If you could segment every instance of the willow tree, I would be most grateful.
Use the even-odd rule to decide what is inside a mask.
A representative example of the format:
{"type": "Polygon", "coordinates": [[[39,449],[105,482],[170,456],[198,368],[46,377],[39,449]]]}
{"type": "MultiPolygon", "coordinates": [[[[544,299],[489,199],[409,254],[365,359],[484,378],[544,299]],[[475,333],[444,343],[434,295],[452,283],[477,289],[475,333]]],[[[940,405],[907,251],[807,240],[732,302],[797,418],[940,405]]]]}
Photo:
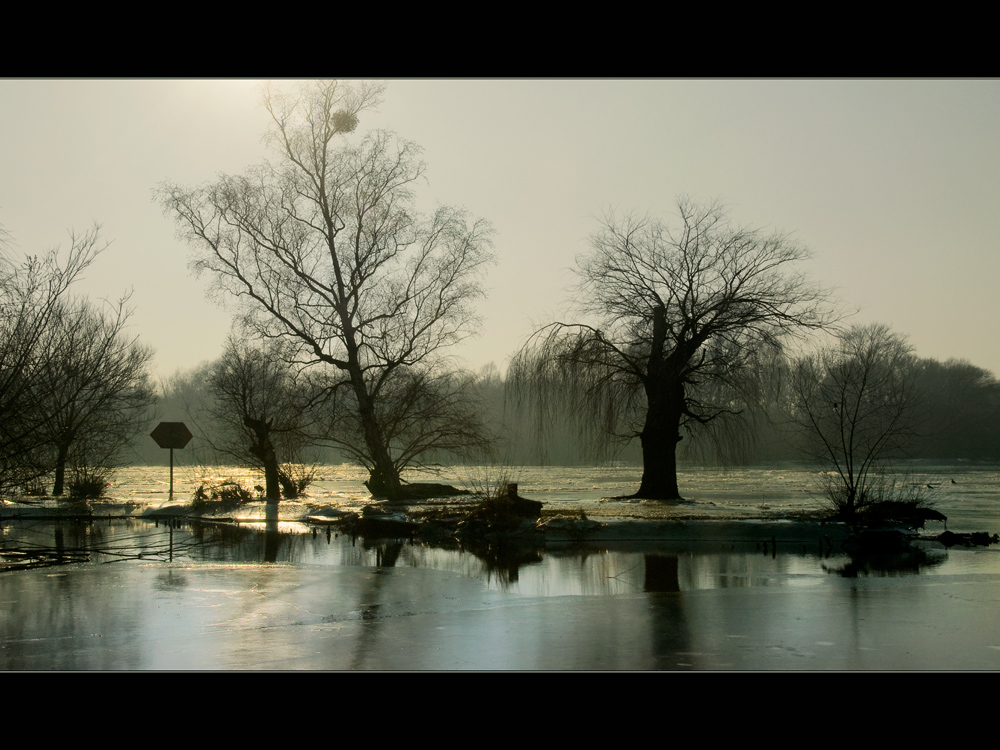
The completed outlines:
{"type": "Polygon", "coordinates": [[[824,292],[795,270],[795,264],[809,256],[805,248],[787,235],[732,225],[724,208],[717,204],[699,205],[685,198],[678,199],[679,224],[673,227],[651,217],[608,216],[590,240],[591,252],[578,258],[575,322],[555,322],[539,330],[512,363],[512,380],[527,394],[543,389],[570,399],[571,412],[599,428],[605,436],[641,441],[643,472],[637,497],[666,500],[679,499],[676,450],[683,433],[739,413],[750,377],[763,350],[780,348],[785,337],[796,330],[823,327],[831,317],[824,292]]]}
{"type": "MultiPolygon", "coordinates": [[[[356,136],[359,115],[378,101],[381,88],[326,81],[307,84],[289,97],[264,89],[264,104],[274,123],[268,140],[279,158],[237,176],[223,176],[211,184],[190,189],[164,183],[157,194],[167,212],[176,218],[182,235],[196,250],[192,268],[212,277],[218,288],[247,302],[247,324],[263,337],[289,337],[308,353],[311,362],[333,368],[351,398],[339,400],[351,410],[354,434],[337,437],[360,448],[356,454],[370,472],[368,487],[375,494],[396,498],[403,496],[398,456],[413,454],[386,422],[383,399],[420,373],[437,371],[444,351],[474,331],[478,320],[472,305],[482,295],[485,266],[492,261],[491,229],[485,221],[471,219],[465,211],[446,206],[423,218],[416,208],[414,187],[425,171],[418,146],[381,130],[356,136]]],[[[423,427],[451,433],[453,418],[427,414],[423,427]]],[[[423,409],[424,400],[413,399],[413,409],[423,409]]]]}

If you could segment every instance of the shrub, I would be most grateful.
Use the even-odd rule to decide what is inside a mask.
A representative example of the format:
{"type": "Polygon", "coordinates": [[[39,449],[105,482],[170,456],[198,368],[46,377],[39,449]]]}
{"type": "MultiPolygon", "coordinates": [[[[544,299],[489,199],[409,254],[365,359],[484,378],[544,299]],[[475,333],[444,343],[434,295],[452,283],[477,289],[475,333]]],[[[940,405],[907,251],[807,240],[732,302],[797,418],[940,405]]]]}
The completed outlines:
{"type": "Polygon", "coordinates": [[[97,499],[104,495],[111,484],[108,476],[97,469],[75,469],[73,477],[68,485],[70,499],[97,499]]]}
{"type": "Polygon", "coordinates": [[[278,476],[282,489],[283,496],[288,499],[298,498],[315,479],[316,471],[315,467],[307,467],[302,464],[285,463],[280,467],[278,476]]]}
{"type": "Polygon", "coordinates": [[[34,497],[43,497],[47,496],[47,484],[40,479],[34,479],[27,483],[22,488],[22,492],[25,496],[34,497]]]}
{"type": "Polygon", "coordinates": [[[505,464],[485,464],[478,467],[474,467],[475,473],[466,479],[465,483],[470,494],[481,497],[485,501],[503,500],[508,496],[508,486],[514,481],[514,472],[512,466],[505,464]]]}
{"type": "Polygon", "coordinates": [[[205,509],[210,501],[222,509],[232,509],[246,503],[261,499],[259,493],[255,494],[252,490],[248,489],[233,479],[228,479],[213,485],[208,485],[203,482],[195,491],[192,502],[192,508],[196,510],[205,509]]]}
{"type": "Polygon", "coordinates": [[[212,499],[217,500],[225,505],[236,505],[253,501],[256,497],[253,492],[235,481],[226,481],[212,489],[212,499]]]}
{"type": "Polygon", "coordinates": [[[929,486],[912,481],[910,477],[888,477],[883,473],[878,473],[873,479],[865,483],[862,493],[850,502],[844,484],[832,479],[828,483],[826,492],[837,517],[846,520],[857,520],[870,524],[879,524],[893,521],[922,526],[924,520],[945,520],[944,516],[935,510],[932,490],[929,486]]]}
{"type": "Polygon", "coordinates": [[[204,481],[196,490],[193,496],[192,507],[196,510],[202,509],[209,502],[209,496],[204,481]]]}

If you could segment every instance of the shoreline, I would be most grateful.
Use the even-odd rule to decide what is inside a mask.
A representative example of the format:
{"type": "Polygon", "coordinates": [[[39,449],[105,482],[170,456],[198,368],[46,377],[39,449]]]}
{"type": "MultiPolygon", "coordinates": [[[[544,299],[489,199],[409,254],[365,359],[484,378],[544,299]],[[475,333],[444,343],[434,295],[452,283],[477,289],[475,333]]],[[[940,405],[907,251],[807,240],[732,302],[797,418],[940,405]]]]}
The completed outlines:
{"type": "MultiPolygon", "coordinates": [[[[749,507],[732,508],[688,500],[673,503],[654,501],[622,501],[605,498],[597,502],[562,502],[558,507],[544,506],[533,526],[525,525],[523,533],[544,535],[541,545],[581,542],[607,543],[637,541],[650,542],[793,543],[838,547],[854,533],[850,526],[813,511],[785,512],[749,507]]],[[[307,527],[341,526],[349,519],[359,519],[365,507],[392,512],[391,526],[384,530],[384,536],[411,536],[419,540],[434,542],[421,531],[452,526],[478,504],[478,500],[461,499],[392,505],[380,500],[345,509],[304,501],[281,501],[274,516],[265,502],[254,502],[235,509],[198,511],[181,502],[153,504],[90,501],[83,513],[80,504],[49,499],[42,502],[3,502],[0,506],[0,524],[11,521],[84,522],[119,520],[142,520],[155,523],[173,521],[244,526],[271,523],[297,523],[307,527]]],[[[916,540],[933,541],[946,527],[935,522],[921,533],[911,532],[916,540]]],[[[367,534],[373,538],[380,536],[381,527],[367,534]]]]}

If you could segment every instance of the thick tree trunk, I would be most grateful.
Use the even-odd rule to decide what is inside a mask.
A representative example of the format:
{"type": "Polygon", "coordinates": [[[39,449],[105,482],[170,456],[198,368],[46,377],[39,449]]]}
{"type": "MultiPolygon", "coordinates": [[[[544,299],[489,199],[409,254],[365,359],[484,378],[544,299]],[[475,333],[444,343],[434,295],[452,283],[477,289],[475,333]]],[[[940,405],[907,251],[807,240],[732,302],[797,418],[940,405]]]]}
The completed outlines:
{"type": "Polygon", "coordinates": [[[647,388],[647,402],[646,421],[639,436],[642,446],[642,481],[635,496],[656,500],[679,500],[681,496],[677,486],[677,443],[681,441],[680,428],[684,404],[684,386],[679,383],[668,383],[659,387],[647,388]]]}
{"type": "Polygon", "coordinates": [[[279,502],[281,498],[279,475],[279,466],[272,450],[270,457],[264,461],[265,477],[265,499],[269,502],[279,502]]]}
{"type": "Polygon", "coordinates": [[[644,467],[640,487],[635,496],[640,498],[660,500],[677,500],[681,499],[677,482],[676,467],[676,441],[642,438],[642,444],[644,467]]]}
{"type": "Polygon", "coordinates": [[[270,431],[273,423],[244,417],[244,422],[254,435],[254,441],[249,450],[263,465],[265,476],[265,499],[269,502],[279,502],[281,498],[279,471],[279,464],[270,437],[270,431]]]}
{"type": "Polygon", "coordinates": [[[403,499],[402,494],[401,483],[394,469],[387,471],[374,468],[370,471],[369,480],[364,483],[373,496],[379,496],[384,497],[391,501],[399,501],[403,499]]]}
{"type": "Polygon", "coordinates": [[[381,437],[381,433],[372,408],[361,409],[361,417],[366,443],[373,465],[370,472],[370,477],[366,485],[373,495],[384,496],[391,501],[402,499],[401,483],[395,466],[391,459],[388,449],[381,437]]]}
{"type": "Polygon", "coordinates": [[[340,307],[337,311],[343,325],[344,341],[347,352],[347,363],[340,365],[349,375],[357,403],[359,418],[368,455],[371,462],[369,479],[366,485],[373,495],[384,496],[391,501],[402,499],[402,490],[398,472],[391,458],[388,447],[379,424],[372,397],[365,379],[359,356],[359,348],[352,318],[345,305],[340,307]]]}
{"type": "Polygon", "coordinates": [[[353,386],[358,403],[359,414],[366,446],[371,460],[370,477],[366,485],[373,495],[384,496],[391,501],[403,499],[400,479],[382,435],[372,401],[359,367],[356,372],[351,372],[353,386]]]}
{"type": "Polygon", "coordinates": [[[653,310],[651,347],[645,382],[647,405],[646,419],[640,437],[643,455],[643,476],[636,497],[661,500],[680,500],[676,471],[676,447],[681,438],[679,430],[685,402],[684,384],[678,372],[681,364],[687,361],[685,354],[676,350],[668,355],[665,350],[666,325],[664,308],[660,306],[653,310]]]}
{"type": "Polygon", "coordinates": [[[681,438],[679,433],[680,409],[658,409],[656,414],[650,408],[640,438],[643,457],[643,473],[640,487],[635,497],[660,500],[680,500],[676,469],[676,447],[681,438]]]}

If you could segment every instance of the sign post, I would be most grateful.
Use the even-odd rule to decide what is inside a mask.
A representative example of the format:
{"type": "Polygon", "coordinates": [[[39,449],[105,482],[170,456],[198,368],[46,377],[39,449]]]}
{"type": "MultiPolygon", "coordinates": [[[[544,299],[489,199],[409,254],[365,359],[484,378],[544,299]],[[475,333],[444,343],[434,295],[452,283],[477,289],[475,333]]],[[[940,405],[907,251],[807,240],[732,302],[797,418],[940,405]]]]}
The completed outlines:
{"type": "Polygon", "coordinates": [[[192,434],[183,422],[160,422],[150,435],[160,448],[170,448],[170,481],[169,500],[173,501],[173,448],[183,449],[192,438],[192,434]]]}

